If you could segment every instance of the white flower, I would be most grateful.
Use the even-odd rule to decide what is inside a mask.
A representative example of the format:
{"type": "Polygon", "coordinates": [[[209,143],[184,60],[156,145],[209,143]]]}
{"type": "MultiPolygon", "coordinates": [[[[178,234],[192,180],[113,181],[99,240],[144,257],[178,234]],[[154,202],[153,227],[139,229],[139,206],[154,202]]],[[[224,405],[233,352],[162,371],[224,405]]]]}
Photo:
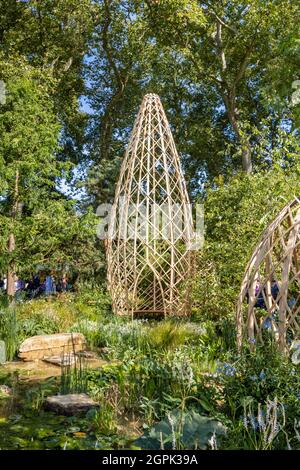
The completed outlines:
{"type": "Polygon", "coordinates": [[[216,435],[215,432],[214,432],[210,439],[209,438],[208,443],[212,450],[218,450],[217,447],[216,435]]]}

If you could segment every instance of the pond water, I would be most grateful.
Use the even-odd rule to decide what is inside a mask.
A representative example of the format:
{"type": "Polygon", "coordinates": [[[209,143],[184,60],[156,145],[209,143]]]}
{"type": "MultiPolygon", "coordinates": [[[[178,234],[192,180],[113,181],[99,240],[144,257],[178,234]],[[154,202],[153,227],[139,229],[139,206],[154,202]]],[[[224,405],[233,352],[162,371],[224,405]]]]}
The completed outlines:
{"type": "MultiPolygon", "coordinates": [[[[45,396],[56,394],[59,392],[61,368],[39,361],[38,363],[30,362],[26,363],[22,362],[7,363],[4,367],[0,365],[0,385],[5,384],[10,387],[11,394],[0,393],[0,450],[9,449],[13,450],[22,449],[109,449],[126,446],[127,442],[113,435],[109,436],[99,435],[94,419],[95,411],[88,412],[85,416],[75,417],[60,416],[42,409],[45,396]]],[[[107,362],[100,359],[90,363],[89,367],[96,368],[107,362]]]]}

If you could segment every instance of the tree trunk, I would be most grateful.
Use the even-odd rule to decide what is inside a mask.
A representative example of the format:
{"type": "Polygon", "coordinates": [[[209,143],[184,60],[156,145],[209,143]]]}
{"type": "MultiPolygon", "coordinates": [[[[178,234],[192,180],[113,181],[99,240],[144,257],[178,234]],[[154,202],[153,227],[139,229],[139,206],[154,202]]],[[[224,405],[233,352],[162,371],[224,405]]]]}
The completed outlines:
{"type": "Polygon", "coordinates": [[[223,94],[223,98],[227,111],[230,122],[237,139],[241,147],[242,155],[242,167],[244,172],[248,174],[252,173],[252,167],[251,148],[249,142],[247,138],[241,134],[239,123],[237,119],[237,111],[235,102],[235,98],[232,98],[231,93],[223,94]]]}
{"type": "MultiPolygon", "coordinates": [[[[14,226],[14,222],[17,216],[18,210],[19,183],[19,169],[16,170],[14,192],[13,196],[11,213],[12,225],[12,230],[9,235],[8,244],[8,251],[9,255],[12,254],[15,249],[16,244],[15,239],[15,235],[13,231],[14,226]]],[[[15,290],[15,261],[9,260],[8,268],[7,273],[7,294],[10,299],[14,298],[15,290]]]]}
{"type": "MultiPolygon", "coordinates": [[[[7,276],[7,294],[10,298],[14,297],[15,291],[15,264],[10,262],[8,267],[7,276]]],[[[13,233],[12,232],[9,236],[8,245],[8,252],[11,253],[14,251],[15,247],[15,237],[13,233]]]]}
{"type": "Polygon", "coordinates": [[[213,12],[213,14],[216,18],[216,34],[215,39],[219,57],[221,64],[221,68],[220,72],[222,80],[218,80],[222,97],[227,111],[229,120],[238,141],[241,147],[242,155],[242,170],[248,174],[252,172],[251,147],[247,137],[243,136],[241,132],[238,120],[238,111],[236,105],[236,87],[238,83],[244,75],[248,60],[250,49],[245,54],[244,59],[240,65],[233,82],[226,80],[226,75],[228,68],[224,44],[223,46],[222,31],[222,27],[224,26],[224,22],[213,12]]]}
{"type": "Polygon", "coordinates": [[[250,146],[248,142],[248,141],[241,143],[242,147],[242,165],[244,172],[246,172],[248,174],[252,173],[252,162],[250,146]]]}

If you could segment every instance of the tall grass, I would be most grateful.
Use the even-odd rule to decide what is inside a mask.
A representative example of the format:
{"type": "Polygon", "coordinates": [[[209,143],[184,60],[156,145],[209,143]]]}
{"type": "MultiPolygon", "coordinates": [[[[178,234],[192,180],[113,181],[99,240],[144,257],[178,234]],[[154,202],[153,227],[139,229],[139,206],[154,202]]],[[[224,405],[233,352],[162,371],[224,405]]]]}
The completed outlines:
{"type": "Polygon", "coordinates": [[[149,344],[152,348],[156,350],[158,349],[164,351],[173,350],[184,344],[188,342],[192,342],[199,334],[190,327],[189,324],[179,323],[181,322],[169,320],[157,324],[156,326],[152,327],[148,334],[148,340],[149,344]]]}
{"type": "Polygon", "coordinates": [[[87,365],[85,359],[80,355],[76,354],[75,349],[75,345],[72,336],[72,347],[73,351],[72,353],[68,352],[67,353],[63,352],[63,359],[61,373],[60,394],[78,393],[83,393],[87,391],[88,382],[87,377],[87,365]],[[72,359],[75,358],[75,362],[73,364],[72,359]]]}
{"type": "MultiPolygon", "coordinates": [[[[73,363],[67,359],[62,366],[61,373],[60,392],[61,394],[78,393],[84,393],[87,391],[87,387],[88,383],[86,371],[87,371],[86,361],[80,356],[76,356],[77,360],[73,363]]],[[[68,358],[68,355],[69,354],[64,354],[64,357],[68,358]]]]}
{"type": "Polygon", "coordinates": [[[155,355],[157,351],[165,352],[173,350],[185,344],[198,344],[200,337],[203,333],[202,329],[190,323],[186,323],[175,320],[168,320],[157,323],[139,320],[135,320],[130,322],[125,323],[123,319],[118,319],[114,318],[112,321],[101,325],[95,337],[94,344],[100,347],[106,347],[111,349],[113,356],[121,359],[128,350],[134,350],[136,355],[138,353],[149,356],[155,355]]]}
{"type": "Polygon", "coordinates": [[[6,348],[6,357],[8,361],[13,360],[16,354],[19,345],[18,334],[18,325],[16,311],[13,305],[9,307],[3,308],[0,313],[0,338],[5,342],[6,348]]]}

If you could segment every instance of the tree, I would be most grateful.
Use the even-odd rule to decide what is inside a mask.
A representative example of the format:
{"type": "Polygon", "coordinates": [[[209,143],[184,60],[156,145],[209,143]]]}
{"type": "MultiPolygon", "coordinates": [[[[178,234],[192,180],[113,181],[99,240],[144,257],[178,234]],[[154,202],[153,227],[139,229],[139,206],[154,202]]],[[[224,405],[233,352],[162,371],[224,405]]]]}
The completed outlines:
{"type": "Polygon", "coordinates": [[[84,92],[85,86],[82,74],[84,58],[96,19],[93,0],[54,0],[50,2],[46,0],[32,0],[28,1],[2,0],[0,8],[0,48],[6,60],[18,56],[27,60],[30,65],[39,69],[44,68],[52,72],[55,81],[50,92],[61,123],[63,123],[61,136],[60,159],[71,159],[76,162],[80,160],[84,147],[84,132],[86,121],[86,115],[79,109],[78,99],[84,92]]]}
{"type": "Polygon", "coordinates": [[[194,305],[195,311],[201,319],[210,319],[221,320],[229,317],[234,318],[236,304],[244,271],[253,251],[259,240],[263,231],[274,219],[282,208],[300,192],[299,173],[299,166],[295,165],[290,169],[277,168],[248,175],[241,173],[232,177],[228,184],[220,183],[217,189],[209,189],[204,200],[205,218],[206,227],[204,248],[198,255],[198,267],[194,285],[194,305]]]}
{"type": "Polygon", "coordinates": [[[6,83],[8,94],[5,105],[2,105],[0,112],[0,127],[1,141],[0,145],[1,165],[1,176],[3,187],[1,206],[3,215],[2,223],[8,231],[7,291],[10,296],[14,294],[14,273],[16,269],[16,261],[14,255],[16,244],[16,235],[24,210],[28,210],[33,207],[39,196],[39,188],[46,185],[50,188],[55,185],[55,177],[59,174],[58,166],[55,160],[54,152],[57,147],[58,132],[60,128],[53,110],[53,106],[47,95],[47,89],[44,84],[46,78],[39,75],[25,63],[11,64],[1,63],[7,69],[6,78],[6,83]]]}
{"type": "Polygon", "coordinates": [[[88,271],[87,256],[94,260],[93,272],[100,266],[96,236],[96,218],[88,211],[79,213],[76,203],[58,190],[58,183],[62,177],[71,180],[73,163],[80,162],[84,148],[84,131],[86,114],[80,110],[78,100],[85,87],[82,72],[84,57],[96,18],[93,1],[87,0],[48,1],[44,0],[24,2],[5,0],[0,5],[0,56],[1,66],[0,79],[5,82],[8,94],[5,105],[0,106],[0,157],[1,165],[0,188],[1,245],[2,249],[0,260],[2,274],[8,270],[8,292],[13,293],[13,275],[15,271],[25,276],[30,275],[38,264],[56,265],[66,263],[76,269],[83,263],[83,270],[88,271]],[[71,246],[77,250],[72,252],[71,246]]]}
{"type": "Polygon", "coordinates": [[[113,191],[125,144],[132,126],[135,114],[145,89],[145,84],[151,72],[151,65],[148,58],[153,57],[155,46],[148,41],[149,32],[146,24],[134,3],[126,0],[120,1],[96,0],[98,20],[90,45],[90,52],[86,62],[86,80],[88,84],[87,99],[92,111],[88,128],[89,172],[87,183],[89,193],[95,205],[112,197],[113,191]]]}
{"type": "Polygon", "coordinates": [[[91,214],[78,214],[74,203],[58,190],[57,185],[58,181],[71,167],[69,163],[59,161],[57,154],[59,150],[59,134],[61,129],[51,95],[51,88],[56,85],[50,71],[40,70],[15,57],[11,64],[2,60],[2,67],[7,89],[6,103],[0,106],[0,163],[1,175],[0,179],[1,195],[0,209],[1,219],[1,271],[7,270],[7,290],[9,295],[13,295],[15,278],[14,273],[29,275],[39,263],[51,266],[67,264],[74,267],[83,255],[84,247],[89,245],[89,236],[95,245],[96,233],[96,217],[91,217],[91,214]],[[67,246],[72,246],[73,251],[67,246]]]}
{"type": "Polygon", "coordinates": [[[299,16],[299,8],[291,2],[278,1],[278,2],[257,0],[245,1],[211,1],[198,3],[198,1],[146,0],[144,12],[155,36],[162,47],[168,46],[179,52],[182,58],[190,64],[193,71],[194,83],[208,85],[218,94],[222,101],[234,141],[238,144],[243,170],[247,173],[251,173],[253,166],[252,144],[254,139],[250,129],[254,122],[257,125],[262,116],[266,117],[270,111],[264,105],[262,93],[269,62],[274,59],[286,37],[286,31],[296,30],[299,16]]]}

